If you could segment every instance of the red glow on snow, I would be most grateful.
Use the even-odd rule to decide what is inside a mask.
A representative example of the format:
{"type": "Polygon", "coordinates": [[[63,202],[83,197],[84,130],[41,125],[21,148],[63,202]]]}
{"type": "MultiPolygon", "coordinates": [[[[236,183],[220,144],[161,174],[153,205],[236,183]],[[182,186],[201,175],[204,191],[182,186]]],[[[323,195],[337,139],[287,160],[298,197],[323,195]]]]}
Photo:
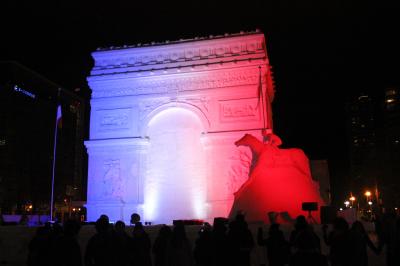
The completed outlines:
{"type": "MultiPolygon", "coordinates": [[[[278,147],[280,140],[277,136],[271,135],[272,138],[265,144],[248,134],[234,144],[240,146],[248,146],[253,152],[253,156],[257,156],[257,162],[250,174],[249,178],[235,194],[235,201],[231,212],[231,216],[240,211],[244,212],[248,221],[263,221],[269,223],[268,212],[276,212],[278,213],[287,212],[292,219],[299,215],[306,215],[307,213],[302,210],[302,202],[317,202],[319,207],[324,204],[319,194],[318,184],[311,177],[308,159],[302,150],[298,149],[279,149],[278,147]]],[[[313,218],[319,221],[319,210],[313,213],[313,218]]],[[[278,222],[286,223],[290,221],[282,220],[278,222]]]]}

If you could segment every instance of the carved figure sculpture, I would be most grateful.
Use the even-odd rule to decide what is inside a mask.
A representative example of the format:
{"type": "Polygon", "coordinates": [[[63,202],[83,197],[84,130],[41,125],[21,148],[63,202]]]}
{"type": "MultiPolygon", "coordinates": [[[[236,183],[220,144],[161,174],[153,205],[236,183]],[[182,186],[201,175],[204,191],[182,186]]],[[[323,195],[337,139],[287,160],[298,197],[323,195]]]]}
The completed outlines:
{"type": "Polygon", "coordinates": [[[104,164],[105,170],[106,170],[103,177],[103,197],[108,198],[122,200],[123,195],[123,191],[122,182],[120,174],[120,164],[119,160],[109,160],[111,161],[106,161],[104,164]]]}
{"type": "MultiPolygon", "coordinates": [[[[234,193],[235,199],[229,216],[234,217],[238,211],[246,214],[246,220],[251,221],[263,221],[268,223],[268,213],[288,213],[293,219],[297,216],[306,214],[302,209],[302,202],[317,202],[319,206],[324,205],[319,193],[319,184],[313,180],[311,176],[308,159],[302,150],[297,148],[289,149],[280,149],[279,147],[282,143],[281,139],[277,136],[271,133],[266,136],[267,142],[265,144],[252,135],[247,134],[239,140],[235,142],[235,146],[246,146],[251,149],[255,163],[249,174],[249,179],[234,193]]],[[[318,220],[319,212],[313,214],[313,217],[318,220]]],[[[282,220],[278,222],[290,222],[282,220]]]]}

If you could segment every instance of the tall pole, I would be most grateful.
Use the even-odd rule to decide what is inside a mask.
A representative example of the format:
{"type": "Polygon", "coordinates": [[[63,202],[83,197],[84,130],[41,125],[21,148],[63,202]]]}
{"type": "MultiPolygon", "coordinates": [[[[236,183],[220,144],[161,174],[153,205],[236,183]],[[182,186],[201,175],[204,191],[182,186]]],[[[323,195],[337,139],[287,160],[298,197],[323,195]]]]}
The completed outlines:
{"type": "Polygon", "coordinates": [[[60,108],[59,106],[57,109],[57,114],[55,126],[54,144],[53,147],[53,155],[52,174],[51,193],[50,212],[50,216],[52,222],[53,220],[53,211],[54,195],[54,191],[55,173],[56,155],[57,138],[58,124],[58,108],[60,108]]]}
{"type": "MultiPolygon", "coordinates": [[[[54,192],[55,174],[56,154],[57,142],[58,122],[58,121],[61,116],[61,105],[57,105],[57,111],[55,123],[54,140],[53,151],[53,155],[52,174],[51,192],[50,211],[50,220],[53,221],[53,214],[54,196],[54,192]]],[[[60,95],[60,88],[58,91],[58,98],[60,95]]]]}

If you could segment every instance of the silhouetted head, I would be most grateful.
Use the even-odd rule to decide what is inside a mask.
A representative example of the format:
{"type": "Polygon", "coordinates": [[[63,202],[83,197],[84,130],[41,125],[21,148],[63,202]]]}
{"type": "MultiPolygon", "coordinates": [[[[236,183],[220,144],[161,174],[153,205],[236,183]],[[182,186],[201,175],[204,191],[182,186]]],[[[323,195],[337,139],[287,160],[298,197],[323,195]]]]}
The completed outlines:
{"type": "Polygon", "coordinates": [[[242,212],[238,212],[235,217],[235,220],[239,222],[244,222],[245,220],[245,214],[242,212]]]}
{"type": "Polygon", "coordinates": [[[143,226],[141,222],[136,222],[133,230],[132,233],[133,236],[143,236],[141,235],[145,234],[145,232],[143,226]]]}
{"type": "Polygon", "coordinates": [[[95,226],[96,230],[99,234],[107,233],[109,228],[109,224],[107,220],[99,218],[96,222],[95,226]]]}
{"type": "Polygon", "coordinates": [[[164,238],[170,238],[170,237],[172,233],[172,231],[170,227],[166,225],[163,225],[160,229],[158,235],[159,237],[164,238]]]}
{"type": "Polygon", "coordinates": [[[280,231],[280,224],[276,223],[273,224],[272,223],[269,229],[269,234],[276,233],[278,231],[280,231]]]}
{"type": "Polygon", "coordinates": [[[98,218],[105,221],[108,223],[109,223],[109,217],[107,215],[103,214],[98,218]]]}
{"type": "Polygon", "coordinates": [[[228,224],[228,219],[220,217],[216,217],[218,218],[214,218],[213,229],[214,233],[215,232],[225,233],[227,229],[226,226],[227,222],[228,224]]]}
{"type": "Polygon", "coordinates": [[[52,226],[52,223],[48,221],[48,223],[47,221],[44,225],[44,228],[48,229],[46,230],[51,230],[52,226]]]}
{"type": "Polygon", "coordinates": [[[336,217],[333,221],[333,228],[334,230],[343,231],[347,231],[349,228],[349,226],[347,222],[344,218],[340,217],[336,217]]]}
{"type": "Polygon", "coordinates": [[[64,234],[70,236],[74,236],[78,234],[80,230],[80,225],[77,221],[73,220],[67,220],[64,224],[64,234]]]}
{"type": "Polygon", "coordinates": [[[115,224],[115,231],[119,233],[120,232],[125,232],[125,223],[122,221],[117,221],[115,224]]]}
{"type": "Polygon", "coordinates": [[[308,227],[308,223],[304,215],[300,215],[296,217],[295,223],[294,225],[295,229],[300,230],[306,229],[308,227]]]}
{"type": "Polygon", "coordinates": [[[58,223],[54,223],[52,226],[52,235],[56,237],[59,236],[61,236],[62,235],[64,230],[62,226],[60,226],[62,225],[58,223]]]}
{"type": "Polygon", "coordinates": [[[204,235],[208,235],[208,232],[209,234],[212,230],[212,228],[210,224],[206,222],[207,223],[204,223],[202,227],[200,229],[198,233],[200,236],[204,235]]]}
{"type": "Polygon", "coordinates": [[[235,218],[236,226],[241,229],[249,227],[248,226],[248,225],[245,219],[245,214],[241,212],[238,212],[238,213],[235,218]]]}
{"type": "Polygon", "coordinates": [[[131,216],[130,223],[132,224],[134,224],[141,221],[139,220],[141,219],[139,214],[135,213],[134,212],[131,216]]]}
{"type": "Polygon", "coordinates": [[[184,224],[182,221],[179,221],[175,223],[174,224],[171,240],[171,243],[173,247],[181,247],[187,239],[184,224]]]}
{"type": "Polygon", "coordinates": [[[186,233],[185,229],[184,224],[183,222],[176,222],[174,225],[173,230],[173,234],[175,237],[182,238],[186,238],[186,233]]]}
{"type": "Polygon", "coordinates": [[[363,225],[360,221],[355,221],[352,225],[351,229],[354,231],[359,232],[357,233],[362,233],[362,234],[366,233],[365,230],[364,226],[363,225]]]}

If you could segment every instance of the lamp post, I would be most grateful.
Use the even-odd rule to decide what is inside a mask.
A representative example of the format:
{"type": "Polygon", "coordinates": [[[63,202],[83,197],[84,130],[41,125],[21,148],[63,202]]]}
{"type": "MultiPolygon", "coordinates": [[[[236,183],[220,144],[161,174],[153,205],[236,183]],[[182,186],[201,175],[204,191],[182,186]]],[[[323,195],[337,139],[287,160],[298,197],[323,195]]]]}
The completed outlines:
{"type": "Polygon", "coordinates": [[[368,211],[369,215],[372,215],[372,204],[373,204],[370,197],[371,197],[372,193],[368,190],[366,191],[365,191],[364,195],[366,196],[366,200],[368,205],[368,211]]]}
{"type": "Polygon", "coordinates": [[[352,208],[354,206],[354,202],[356,199],[352,194],[349,199],[351,203],[352,208]]]}
{"type": "Polygon", "coordinates": [[[364,195],[366,196],[367,204],[370,200],[370,198],[372,194],[368,189],[367,191],[365,191],[364,195]]]}

